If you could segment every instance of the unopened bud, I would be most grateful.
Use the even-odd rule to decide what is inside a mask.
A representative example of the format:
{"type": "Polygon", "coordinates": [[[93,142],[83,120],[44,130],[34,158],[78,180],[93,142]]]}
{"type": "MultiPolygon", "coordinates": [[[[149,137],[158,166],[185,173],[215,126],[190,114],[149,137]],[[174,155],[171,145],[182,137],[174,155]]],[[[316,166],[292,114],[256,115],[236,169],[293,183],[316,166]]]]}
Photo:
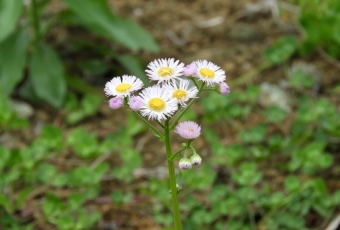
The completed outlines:
{"type": "Polygon", "coordinates": [[[190,160],[193,166],[194,165],[200,165],[202,161],[202,158],[197,154],[193,154],[190,158],[190,160]]]}
{"type": "Polygon", "coordinates": [[[185,157],[184,157],[180,159],[179,164],[179,168],[182,169],[190,169],[192,168],[192,164],[189,158],[185,157]]]}

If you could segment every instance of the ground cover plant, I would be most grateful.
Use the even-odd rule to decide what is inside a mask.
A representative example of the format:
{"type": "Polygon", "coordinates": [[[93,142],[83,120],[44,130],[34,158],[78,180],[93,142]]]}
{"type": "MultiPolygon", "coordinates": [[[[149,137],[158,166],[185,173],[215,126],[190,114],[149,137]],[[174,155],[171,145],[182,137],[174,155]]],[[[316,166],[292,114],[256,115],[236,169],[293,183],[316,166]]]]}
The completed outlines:
{"type": "MultiPolygon", "coordinates": [[[[170,121],[173,129],[170,133],[174,155],[170,160],[175,166],[178,204],[182,229],[263,229],[312,230],[325,229],[335,223],[340,211],[340,156],[340,102],[339,59],[337,45],[339,14],[338,1],[275,1],[277,5],[266,4],[274,1],[175,1],[173,5],[161,1],[28,1],[21,5],[21,1],[0,1],[0,116],[0,229],[66,229],[173,229],[174,220],[165,144],[153,135],[162,136],[164,119],[148,121],[156,130],[141,121],[139,116],[129,108],[138,105],[138,99],[112,100],[104,95],[102,87],[115,76],[132,75],[142,79],[145,89],[155,82],[148,80],[148,63],[163,57],[170,57],[188,64],[195,60],[209,59],[224,70],[232,93],[226,96],[212,90],[202,91],[191,106],[190,100],[181,102],[189,107],[177,122],[192,121],[200,125],[201,134],[190,143],[195,152],[176,131],[176,115],[170,121]],[[41,76],[62,68],[65,90],[62,97],[54,95],[55,79],[46,82],[45,94],[25,94],[32,79],[32,66],[43,69],[41,76]],[[115,38],[112,33],[117,32],[120,25],[129,30],[137,25],[143,25],[159,43],[160,53],[138,39],[134,40],[115,38]],[[37,18],[40,30],[39,39],[35,39],[34,22],[37,18]],[[38,59],[47,65],[33,65],[38,59]],[[191,170],[179,170],[191,165],[191,170]],[[191,154],[200,156],[190,160],[191,154]],[[182,160],[186,149],[187,159],[182,160]]],[[[185,89],[200,88],[202,82],[195,77],[197,86],[193,83],[185,89]]],[[[118,30],[134,39],[138,37],[133,31],[118,30]]],[[[45,75],[58,80],[61,75],[45,75]]],[[[140,96],[141,90],[133,95],[140,96]]]]}

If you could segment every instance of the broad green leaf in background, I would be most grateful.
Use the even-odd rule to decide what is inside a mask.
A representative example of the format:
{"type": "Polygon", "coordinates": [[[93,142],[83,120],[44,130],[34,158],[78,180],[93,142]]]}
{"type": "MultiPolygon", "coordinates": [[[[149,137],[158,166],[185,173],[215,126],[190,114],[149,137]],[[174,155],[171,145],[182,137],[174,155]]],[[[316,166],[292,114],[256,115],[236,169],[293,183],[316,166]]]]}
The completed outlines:
{"type": "MultiPolygon", "coordinates": [[[[10,94],[17,83],[22,79],[23,75],[23,69],[25,64],[26,58],[25,52],[27,45],[27,38],[25,30],[21,30],[11,35],[6,39],[0,43],[0,91],[5,95],[10,94]]],[[[1,36],[2,32],[1,30],[0,34],[1,36]]]]}
{"type": "Polygon", "coordinates": [[[3,40],[12,33],[19,18],[22,9],[23,1],[21,0],[0,0],[0,42],[3,40]]]}
{"type": "Polygon", "coordinates": [[[81,20],[82,23],[95,33],[113,40],[126,47],[133,50],[138,50],[143,49],[149,51],[156,52],[158,51],[158,47],[156,43],[150,34],[131,20],[123,18],[113,15],[108,4],[106,0],[63,0],[76,14],[81,20]]]}
{"type": "Polygon", "coordinates": [[[60,60],[55,51],[45,44],[41,43],[37,45],[35,50],[33,50],[32,55],[30,62],[30,75],[33,87],[35,92],[38,97],[48,102],[54,106],[59,107],[62,105],[66,91],[66,85],[63,66],[60,60]]]}
{"type": "Polygon", "coordinates": [[[131,55],[117,55],[117,59],[130,73],[131,74],[136,76],[142,80],[145,85],[149,85],[149,81],[148,78],[147,78],[139,58],[136,57],[131,55]]]}

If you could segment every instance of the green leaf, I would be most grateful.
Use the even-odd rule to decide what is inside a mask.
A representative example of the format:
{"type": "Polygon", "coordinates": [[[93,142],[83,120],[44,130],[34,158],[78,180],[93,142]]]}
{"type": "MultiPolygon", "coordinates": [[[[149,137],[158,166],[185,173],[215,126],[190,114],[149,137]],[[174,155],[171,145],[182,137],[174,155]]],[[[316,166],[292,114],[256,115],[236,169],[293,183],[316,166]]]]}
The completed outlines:
{"type": "Polygon", "coordinates": [[[283,122],[283,120],[287,117],[288,113],[279,107],[275,106],[270,106],[272,107],[268,107],[265,111],[264,109],[264,115],[267,121],[268,120],[269,122],[278,123],[283,122]]]}
{"type": "Polygon", "coordinates": [[[264,140],[267,132],[267,126],[263,124],[259,124],[247,130],[241,131],[239,134],[239,136],[243,142],[248,143],[258,143],[264,140]]]}
{"type": "Polygon", "coordinates": [[[37,168],[37,177],[40,182],[48,184],[50,182],[52,182],[55,177],[57,173],[55,166],[51,164],[42,162],[44,163],[39,164],[37,168]]]}
{"type": "Polygon", "coordinates": [[[4,208],[7,212],[11,212],[13,208],[11,203],[10,201],[4,194],[0,193],[0,207],[4,208]]]}
{"type": "MultiPolygon", "coordinates": [[[[26,58],[25,52],[27,45],[27,38],[25,30],[21,30],[11,35],[5,40],[0,44],[0,91],[5,95],[10,94],[18,82],[22,79],[23,75],[23,69],[25,64],[26,58]]],[[[1,29],[0,36],[3,33],[1,29]]],[[[0,19],[1,24],[1,18],[0,19]]],[[[1,12],[0,16],[1,17],[1,12]]]]}
{"type": "Polygon", "coordinates": [[[26,200],[29,196],[33,190],[33,187],[27,187],[20,192],[17,198],[16,203],[16,208],[22,208],[22,207],[26,200]]]}
{"type": "Polygon", "coordinates": [[[284,36],[286,37],[282,37],[279,39],[272,45],[266,49],[264,54],[267,60],[270,62],[274,64],[280,64],[288,60],[295,52],[297,48],[297,39],[293,36],[284,36]]]}
{"type": "Polygon", "coordinates": [[[286,177],[284,182],[284,186],[286,190],[290,192],[294,192],[298,191],[301,187],[301,183],[297,177],[295,176],[290,175],[286,177]]]}
{"type": "Polygon", "coordinates": [[[77,155],[83,158],[90,158],[96,156],[98,153],[98,144],[97,140],[94,135],[81,128],[77,128],[79,129],[75,129],[69,134],[68,139],[68,143],[73,149],[77,155]]]}
{"type": "Polygon", "coordinates": [[[182,189],[183,178],[181,170],[180,170],[178,174],[176,176],[176,183],[177,191],[182,189]]]}
{"type": "Polygon", "coordinates": [[[68,5],[76,14],[80,18],[82,23],[94,32],[100,35],[113,40],[126,47],[135,51],[142,49],[154,52],[158,52],[158,47],[151,35],[146,31],[131,20],[123,18],[113,15],[108,4],[106,0],[64,0],[68,5]]]}
{"type": "Polygon", "coordinates": [[[55,51],[45,44],[40,42],[35,48],[32,53],[30,64],[30,75],[35,92],[38,97],[45,100],[51,104],[56,107],[60,107],[64,101],[64,97],[66,93],[66,86],[63,66],[60,60],[55,51]]]}
{"type": "Polygon", "coordinates": [[[6,148],[2,146],[0,146],[0,170],[2,170],[6,164],[7,162],[10,158],[10,153],[9,149],[6,148]]]}
{"type": "Polygon", "coordinates": [[[147,78],[141,63],[140,59],[134,56],[130,55],[119,55],[115,58],[129,71],[129,73],[136,76],[141,79],[146,86],[150,85],[149,84],[149,82],[148,78],[147,78]]]}
{"type": "Polygon", "coordinates": [[[62,131],[58,128],[50,124],[46,124],[42,129],[41,134],[41,139],[47,142],[50,148],[59,148],[62,146],[63,142],[63,135],[62,131]]]}
{"type": "Polygon", "coordinates": [[[15,28],[15,26],[19,18],[22,8],[22,0],[0,0],[0,32],[1,30],[0,37],[0,42],[3,40],[13,32],[15,28]]]}

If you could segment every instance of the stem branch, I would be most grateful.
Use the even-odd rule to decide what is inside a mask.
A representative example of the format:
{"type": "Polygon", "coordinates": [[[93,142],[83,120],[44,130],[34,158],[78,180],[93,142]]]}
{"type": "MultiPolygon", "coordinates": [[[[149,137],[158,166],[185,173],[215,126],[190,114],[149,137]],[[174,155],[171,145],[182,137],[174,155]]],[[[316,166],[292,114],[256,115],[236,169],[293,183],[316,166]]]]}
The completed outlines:
{"type": "Polygon", "coordinates": [[[171,130],[173,130],[175,126],[176,126],[179,120],[191,106],[194,103],[195,99],[198,98],[198,97],[202,91],[205,84],[203,83],[200,88],[196,98],[194,98],[193,98],[180,114],[177,116],[175,121],[171,124],[170,129],[171,130]]]}
{"type": "Polygon", "coordinates": [[[164,134],[162,134],[150,123],[142,116],[137,112],[134,113],[148,126],[156,133],[159,137],[164,138],[163,135],[164,134]]]}

